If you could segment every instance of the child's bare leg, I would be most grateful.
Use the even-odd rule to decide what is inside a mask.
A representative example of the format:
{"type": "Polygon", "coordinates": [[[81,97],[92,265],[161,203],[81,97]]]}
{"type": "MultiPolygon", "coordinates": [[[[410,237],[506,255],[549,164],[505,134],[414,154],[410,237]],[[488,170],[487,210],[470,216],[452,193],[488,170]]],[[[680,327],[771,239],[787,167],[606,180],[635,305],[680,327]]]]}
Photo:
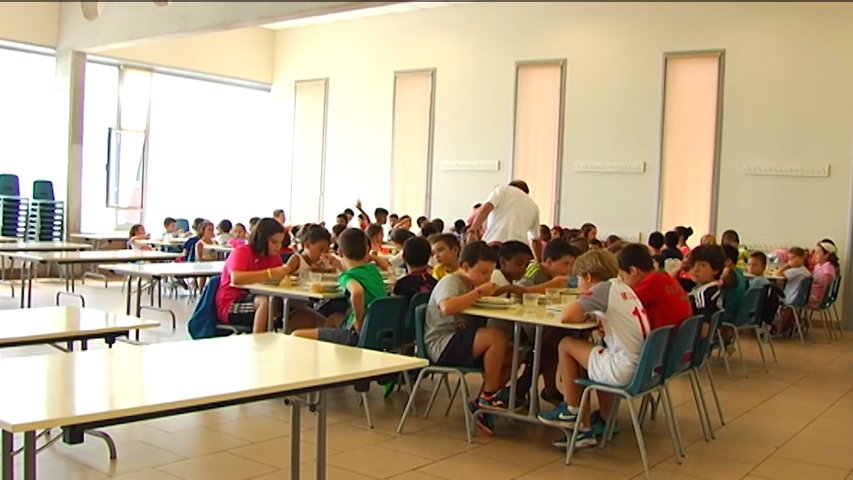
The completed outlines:
{"type": "Polygon", "coordinates": [[[315,341],[318,337],[318,330],[315,328],[312,329],[310,328],[308,329],[302,329],[294,331],[290,334],[296,337],[314,339],[315,341]]]}
{"type": "Polygon", "coordinates": [[[596,391],[598,399],[600,415],[603,420],[609,419],[612,412],[613,402],[614,404],[614,398],[612,394],[600,391],[596,391]]]}
{"type": "Polygon", "coordinates": [[[505,368],[504,365],[507,349],[507,335],[503,330],[485,327],[477,330],[474,338],[473,353],[475,358],[483,358],[485,380],[484,381],[484,389],[486,392],[493,393],[500,389],[507,381],[502,380],[505,368]]]}
{"type": "Polygon", "coordinates": [[[253,301],[255,306],[255,310],[253,326],[253,333],[262,333],[268,331],[268,320],[269,304],[268,297],[264,296],[255,296],[253,301]]]}
{"type": "MultiPolygon", "coordinates": [[[[566,402],[571,408],[579,408],[583,389],[573,381],[580,377],[587,366],[589,355],[592,349],[592,345],[588,341],[567,337],[560,342],[558,351],[559,359],[559,367],[558,367],[563,385],[566,402]]],[[[581,420],[583,425],[590,426],[590,413],[588,408],[584,416],[581,420]]]]}

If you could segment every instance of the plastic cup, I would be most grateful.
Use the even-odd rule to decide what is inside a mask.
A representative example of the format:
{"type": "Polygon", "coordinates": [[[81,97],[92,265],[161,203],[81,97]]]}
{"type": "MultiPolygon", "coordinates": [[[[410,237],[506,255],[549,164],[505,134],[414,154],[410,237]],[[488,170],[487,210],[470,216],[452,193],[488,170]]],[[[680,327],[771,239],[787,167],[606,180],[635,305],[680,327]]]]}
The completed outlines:
{"type": "Polygon", "coordinates": [[[559,304],[560,302],[562,289],[558,288],[550,288],[546,289],[545,293],[547,304],[552,305],[559,304]]]}
{"type": "Polygon", "coordinates": [[[538,306],[540,295],[535,293],[524,293],[522,297],[522,302],[523,308],[525,312],[531,312],[535,311],[538,306]]]}

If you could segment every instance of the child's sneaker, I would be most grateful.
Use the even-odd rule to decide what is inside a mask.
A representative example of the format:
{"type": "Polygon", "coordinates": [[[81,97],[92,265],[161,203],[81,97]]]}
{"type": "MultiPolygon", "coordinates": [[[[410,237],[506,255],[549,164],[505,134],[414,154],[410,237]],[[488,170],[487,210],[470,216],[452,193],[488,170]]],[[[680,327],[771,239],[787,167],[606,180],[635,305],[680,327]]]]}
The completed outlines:
{"type": "MultiPolygon", "coordinates": [[[[515,408],[515,412],[517,413],[528,410],[529,406],[529,401],[526,395],[520,398],[516,397],[515,408]]],[[[504,408],[509,408],[509,397],[510,389],[506,387],[498,391],[496,395],[501,402],[507,407],[504,408]]]]}
{"type": "MultiPolygon", "coordinates": [[[[575,444],[575,448],[583,448],[595,446],[599,443],[598,442],[592,430],[588,429],[581,429],[578,433],[575,444]]],[[[566,448],[568,443],[568,436],[565,435],[553,441],[552,442],[552,446],[559,448],[566,448]]],[[[571,433],[567,434],[571,436],[571,433]]]]}
{"type": "MultiPolygon", "coordinates": [[[[494,434],[495,426],[495,420],[493,415],[487,414],[482,414],[475,417],[475,421],[478,428],[485,434],[490,436],[494,434]]],[[[469,409],[472,414],[479,409],[478,403],[476,401],[469,403],[469,409]]]]}
{"type": "Polygon", "coordinates": [[[575,423],[577,420],[577,413],[570,412],[568,405],[564,402],[559,404],[557,408],[550,410],[541,411],[538,415],[538,419],[542,422],[546,424],[563,428],[573,428],[575,423]]]}
{"type": "Polygon", "coordinates": [[[476,401],[477,408],[490,409],[505,409],[507,405],[500,397],[498,392],[488,395],[484,392],[480,394],[480,395],[476,401]]]}
{"type": "MultiPolygon", "coordinates": [[[[591,414],[591,429],[595,437],[599,438],[603,437],[606,427],[607,421],[600,416],[600,412],[597,410],[591,414]]],[[[618,422],[614,421],[613,430],[614,435],[619,433],[618,422]]]]}
{"type": "Polygon", "coordinates": [[[554,405],[558,405],[564,401],[563,395],[557,390],[553,391],[549,391],[545,389],[543,389],[540,394],[540,398],[544,401],[550,403],[554,405]]]}

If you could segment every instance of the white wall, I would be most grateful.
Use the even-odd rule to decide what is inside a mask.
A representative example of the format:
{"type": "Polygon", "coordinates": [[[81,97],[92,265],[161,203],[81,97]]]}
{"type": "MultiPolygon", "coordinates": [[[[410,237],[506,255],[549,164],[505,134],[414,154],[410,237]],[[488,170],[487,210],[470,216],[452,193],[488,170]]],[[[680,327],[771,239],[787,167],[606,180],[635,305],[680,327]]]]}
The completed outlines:
{"type": "Polygon", "coordinates": [[[726,56],[718,228],[736,228],[745,241],[785,244],[808,244],[825,235],[845,244],[850,187],[853,111],[853,6],[846,4],[734,4],[482,3],[281,31],[276,34],[275,92],[282,103],[283,132],[288,133],[294,80],[329,76],[326,220],[361,195],[369,207],[390,202],[389,178],[393,71],[437,67],[433,213],[449,220],[467,215],[472,204],[483,199],[493,185],[509,181],[512,144],[514,63],[520,60],[567,58],[562,225],[597,222],[602,232],[634,233],[656,229],[663,52],[725,48],[726,56]],[[781,165],[833,165],[829,178],[745,177],[741,170],[746,163],[781,165]],[[640,175],[573,172],[572,163],[581,161],[646,162],[646,172],[640,175]],[[500,172],[448,172],[437,168],[441,160],[501,160],[500,172]]]}
{"type": "Polygon", "coordinates": [[[59,21],[59,2],[0,2],[0,39],[12,41],[52,47],[56,46],[59,21]]]}

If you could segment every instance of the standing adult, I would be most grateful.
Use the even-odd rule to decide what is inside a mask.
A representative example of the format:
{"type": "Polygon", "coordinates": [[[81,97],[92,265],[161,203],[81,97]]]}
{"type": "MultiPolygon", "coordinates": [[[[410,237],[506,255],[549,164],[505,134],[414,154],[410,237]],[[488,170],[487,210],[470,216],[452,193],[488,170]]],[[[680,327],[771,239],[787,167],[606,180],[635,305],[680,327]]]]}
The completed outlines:
{"type": "Polygon", "coordinates": [[[542,248],[536,240],[539,234],[539,208],[529,194],[529,188],[525,181],[519,180],[514,180],[508,184],[496,187],[477,211],[469,228],[472,233],[469,237],[469,241],[476,240],[473,232],[479,232],[488,220],[488,229],[484,232],[482,240],[490,244],[511,241],[517,241],[530,244],[535,256],[539,258],[542,248]]]}

